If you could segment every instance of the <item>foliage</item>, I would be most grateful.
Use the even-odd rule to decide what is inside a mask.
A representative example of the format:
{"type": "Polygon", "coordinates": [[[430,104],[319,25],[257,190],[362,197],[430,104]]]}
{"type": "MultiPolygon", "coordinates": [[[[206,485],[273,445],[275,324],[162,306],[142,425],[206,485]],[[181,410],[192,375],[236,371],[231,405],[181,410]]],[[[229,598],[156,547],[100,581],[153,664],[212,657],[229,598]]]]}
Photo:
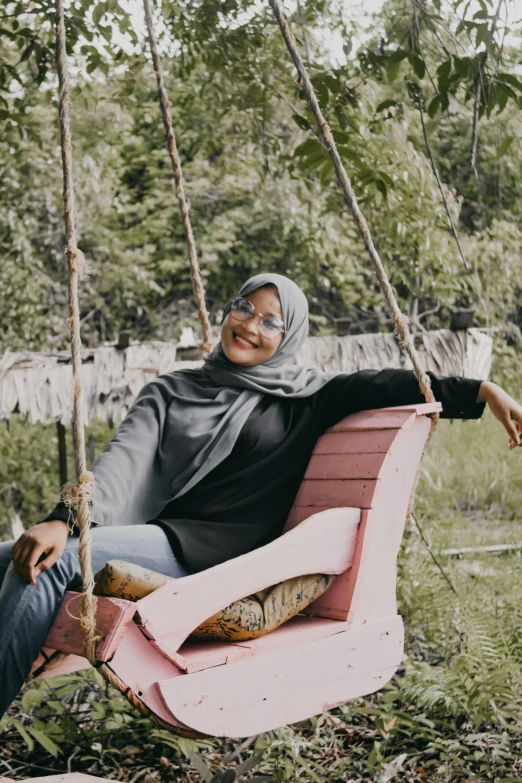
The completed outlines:
{"type": "MultiPolygon", "coordinates": [[[[459,17],[472,26],[490,24],[493,11],[487,3],[478,17],[468,19],[468,8],[424,4],[420,10],[420,38],[412,37],[412,9],[401,9],[391,0],[376,20],[372,39],[350,52],[357,29],[330,4],[309,1],[291,22],[305,40],[312,80],[403,307],[427,327],[445,326],[453,306],[475,306],[478,322],[488,325],[519,318],[521,172],[518,144],[522,122],[518,102],[510,94],[502,110],[502,129],[491,104],[480,118],[479,180],[471,174],[467,161],[472,114],[470,103],[474,65],[465,75],[459,59],[465,49],[470,63],[478,63],[485,44],[459,22],[459,17]],[[441,177],[444,197],[471,263],[463,268],[420,126],[420,106],[425,110],[427,138],[441,177]],[[340,65],[330,63],[319,34],[327,26],[343,35],[347,60],[340,65]],[[431,120],[429,91],[435,90],[441,105],[431,120]],[[493,275],[492,266],[502,263],[503,274],[493,275]]],[[[356,325],[382,309],[381,298],[357,234],[336,187],[329,158],[320,143],[272,18],[247,0],[229,3],[201,0],[197,3],[163,4],[164,24],[159,26],[173,111],[210,307],[217,322],[224,303],[248,273],[266,268],[291,274],[310,295],[315,327],[332,332],[333,318],[349,314],[356,325]]],[[[175,337],[183,326],[196,323],[182,231],[177,217],[152,71],[130,15],[117,2],[84,1],[68,11],[68,36],[74,86],[72,114],[80,238],[92,269],[82,288],[81,301],[85,341],[113,340],[123,326],[142,339],[175,337]]],[[[3,257],[0,343],[4,348],[66,346],[67,329],[55,84],[52,67],[52,7],[47,0],[24,5],[3,0],[5,36],[0,40],[5,135],[0,143],[0,251],[3,257]]],[[[516,59],[512,48],[499,44],[504,27],[498,24],[482,78],[498,85],[485,93],[497,102],[501,81],[516,90],[516,59]]],[[[381,328],[391,328],[381,315],[381,328]]]]}
{"type": "MultiPolygon", "coordinates": [[[[55,425],[34,425],[21,420],[19,416],[14,416],[8,421],[0,421],[0,501],[3,513],[0,522],[0,540],[10,540],[12,536],[11,524],[19,514],[26,527],[30,527],[45,517],[58,501],[60,493],[58,470],[58,443],[55,425]]],[[[92,427],[86,428],[87,440],[91,434],[96,440],[98,453],[111,438],[115,432],[101,422],[96,422],[92,427]]],[[[67,444],[68,474],[71,479],[74,475],[74,461],[71,435],[67,444]]]]}
{"type": "MultiPolygon", "coordinates": [[[[66,758],[75,769],[145,783],[188,780],[191,753],[197,751],[213,773],[263,751],[261,770],[277,780],[516,780],[522,776],[520,642],[521,573],[519,555],[453,560],[442,551],[453,546],[519,540],[519,454],[508,453],[502,428],[488,416],[481,422],[441,422],[424,462],[416,514],[432,553],[412,527],[408,532],[400,563],[400,606],[408,632],[405,665],[385,692],[256,738],[241,750],[218,740],[194,744],[153,728],[92,672],[29,685],[2,725],[2,762],[14,776],[63,769],[66,758]],[[452,591],[431,556],[435,556],[456,591],[452,591]],[[16,765],[24,753],[35,768],[16,765]]],[[[478,10],[458,2],[405,5],[389,0],[367,37],[330,2],[307,0],[290,17],[308,61],[313,83],[401,303],[415,322],[430,327],[446,326],[453,306],[474,306],[478,323],[497,327],[493,378],[520,394],[522,228],[520,88],[515,47],[502,44],[503,22],[493,25],[496,7],[483,0],[478,10]],[[333,63],[321,36],[323,28],[335,29],[344,41],[345,61],[333,63]],[[478,177],[468,162],[479,73],[478,177]],[[444,201],[458,230],[468,269],[456,249],[444,201]]],[[[386,330],[379,291],[335,183],[329,159],[318,138],[276,28],[267,10],[248,0],[161,3],[165,22],[159,29],[187,189],[212,316],[218,322],[223,305],[246,275],[268,268],[292,275],[310,297],[314,328],[331,333],[334,317],[350,314],[359,330],[372,313],[386,330]]],[[[79,232],[92,271],[80,292],[84,340],[91,343],[113,339],[123,326],[141,339],[176,337],[183,326],[196,323],[182,233],[177,217],[151,67],[128,12],[114,0],[83,0],[68,9],[68,36],[74,86],[72,111],[79,232]]],[[[66,289],[52,31],[53,13],[51,0],[33,0],[28,4],[3,0],[0,11],[0,256],[0,350],[42,350],[67,346],[66,289]]],[[[10,521],[21,511],[26,525],[39,521],[58,497],[54,428],[28,425],[14,418],[0,427],[1,537],[10,538],[10,521]]],[[[99,423],[93,430],[100,447],[112,435],[99,423]]]]}

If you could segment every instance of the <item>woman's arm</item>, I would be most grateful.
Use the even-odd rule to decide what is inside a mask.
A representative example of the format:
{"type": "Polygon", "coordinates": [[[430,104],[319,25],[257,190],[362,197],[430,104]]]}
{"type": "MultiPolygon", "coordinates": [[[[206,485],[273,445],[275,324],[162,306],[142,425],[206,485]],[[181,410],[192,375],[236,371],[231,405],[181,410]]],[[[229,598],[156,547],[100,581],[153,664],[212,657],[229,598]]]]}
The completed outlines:
{"type": "MultiPolygon", "coordinates": [[[[413,404],[420,404],[426,401],[420,391],[418,382],[413,371],[387,368],[382,370],[364,370],[349,374],[340,374],[332,379],[317,395],[316,419],[318,427],[322,431],[337,423],[350,414],[358,411],[413,404]]],[[[477,402],[477,398],[482,381],[453,376],[445,377],[437,375],[430,370],[429,374],[435,399],[441,403],[443,408],[441,416],[445,418],[477,419],[481,417],[485,407],[485,402],[477,402]]]]}
{"type": "Polygon", "coordinates": [[[12,548],[11,557],[14,567],[18,574],[32,584],[36,584],[36,579],[39,574],[51,568],[63,554],[69,533],[67,525],[62,520],[53,520],[33,527],[26,531],[17,539],[12,548]]]}
{"type": "Polygon", "coordinates": [[[509,436],[509,448],[512,449],[522,445],[522,406],[518,403],[498,385],[489,381],[484,381],[480,385],[476,401],[478,403],[487,403],[492,413],[504,426],[509,436]]]}
{"type": "MultiPolygon", "coordinates": [[[[92,525],[119,525],[144,523],[149,519],[154,518],[159,510],[154,504],[162,502],[162,479],[155,465],[155,458],[159,442],[159,435],[167,407],[166,390],[160,376],[142,388],[114,437],[107,445],[91,468],[96,480],[96,486],[91,505],[92,525]]],[[[24,578],[33,584],[40,573],[50,568],[62,555],[69,534],[68,519],[74,527],[75,512],[60,502],[52,512],[39,524],[24,532],[13,546],[12,558],[15,569],[24,578]]]]}
{"type": "MultiPolygon", "coordinates": [[[[97,481],[91,504],[92,524],[102,526],[144,523],[155,516],[158,510],[154,505],[154,500],[160,499],[159,474],[154,463],[159,443],[159,436],[167,409],[166,388],[160,376],[142,388],[114,436],[90,468],[97,481]]],[[[41,524],[54,520],[69,521],[74,524],[76,515],[73,509],[68,509],[61,500],[41,524]]]]}
{"type": "MultiPolygon", "coordinates": [[[[419,389],[419,384],[412,370],[385,369],[380,371],[365,370],[350,374],[340,374],[327,384],[318,395],[318,426],[323,431],[350,414],[361,410],[421,403],[425,401],[419,389]]],[[[509,447],[513,448],[517,445],[522,445],[522,406],[495,383],[455,376],[439,376],[430,371],[429,375],[435,399],[443,404],[442,418],[479,419],[487,404],[496,418],[504,425],[509,435],[509,447]]]]}

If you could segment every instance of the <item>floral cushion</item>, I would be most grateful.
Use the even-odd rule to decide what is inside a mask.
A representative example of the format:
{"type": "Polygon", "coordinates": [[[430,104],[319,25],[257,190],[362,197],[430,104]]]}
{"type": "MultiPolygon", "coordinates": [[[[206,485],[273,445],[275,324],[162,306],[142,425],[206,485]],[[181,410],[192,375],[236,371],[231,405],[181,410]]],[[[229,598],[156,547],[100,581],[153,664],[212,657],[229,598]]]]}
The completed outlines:
{"type": "MultiPolygon", "coordinates": [[[[335,579],[335,575],[314,574],[295,577],[236,601],[218,612],[199,625],[191,634],[192,638],[209,639],[218,639],[226,641],[242,641],[259,637],[273,630],[300,612],[326,591],[335,579]]],[[[116,597],[132,601],[136,601],[146,596],[171,579],[171,578],[137,565],[118,560],[110,560],[95,576],[95,594],[116,597]]]]}

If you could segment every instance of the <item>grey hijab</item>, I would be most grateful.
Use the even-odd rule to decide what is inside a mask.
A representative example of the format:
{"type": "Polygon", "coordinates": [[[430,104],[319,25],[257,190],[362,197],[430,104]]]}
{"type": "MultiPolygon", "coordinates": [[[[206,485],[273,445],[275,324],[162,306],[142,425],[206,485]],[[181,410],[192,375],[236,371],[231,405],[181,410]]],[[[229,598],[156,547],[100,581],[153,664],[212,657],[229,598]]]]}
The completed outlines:
{"type": "Polygon", "coordinates": [[[338,373],[325,373],[312,366],[284,366],[298,351],[308,334],[308,304],[303,292],[289,278],[276,274],[260,274],[249,279],[238,291],[237,296],[244,296],[269,283],[278,288],[286,331],[276,353],[265,363],[252,367],[239,366],[228,360],[219,343],[200,369],[176,371],[159,376],[143,387],[115,435],[92,467],[97,486],[92,501],[93,524],[106,525],[140,524],[157,517],[168,502],[186,493],[230,454],[241,430],[253,409],[264,394],[287,398],[302,398],[314,394],[338,373]]]}

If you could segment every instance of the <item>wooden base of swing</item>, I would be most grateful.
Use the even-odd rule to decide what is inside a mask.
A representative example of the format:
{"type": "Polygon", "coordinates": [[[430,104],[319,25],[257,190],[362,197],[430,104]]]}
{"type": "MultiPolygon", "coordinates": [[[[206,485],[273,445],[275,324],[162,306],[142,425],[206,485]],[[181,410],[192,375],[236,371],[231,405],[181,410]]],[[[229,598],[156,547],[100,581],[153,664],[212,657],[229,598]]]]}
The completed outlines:
{"type": "MultiPolygon", "coordinates": [[[[396,561],[410,498],[431,424],[428,416],[441,408],[436,403],[360,412],[347,417],[319,439],[285,529],[285,534],[266,546],[195,575],[169,582],[136,604],[120,599],[99,598],[97,659],[107,667],[116,686],[137,709],[162,727],[182,736],[246,737],[302,720],[381,688],[390,679],[402,659],[403,628],[396,606],[396,561]],[[237,643],[210,641],[196,643],[187,638],[197,625],[227,603],[300,573],[339,573],[333,585],[303,613],[261,638],[237,643]]],[[[68,593],[45,642],[48,647],[69,654],[42,675],[49,676],[88,665],[81,657],[83,639],[80,624],[66,607],[79,596],[68,593]]]]}

